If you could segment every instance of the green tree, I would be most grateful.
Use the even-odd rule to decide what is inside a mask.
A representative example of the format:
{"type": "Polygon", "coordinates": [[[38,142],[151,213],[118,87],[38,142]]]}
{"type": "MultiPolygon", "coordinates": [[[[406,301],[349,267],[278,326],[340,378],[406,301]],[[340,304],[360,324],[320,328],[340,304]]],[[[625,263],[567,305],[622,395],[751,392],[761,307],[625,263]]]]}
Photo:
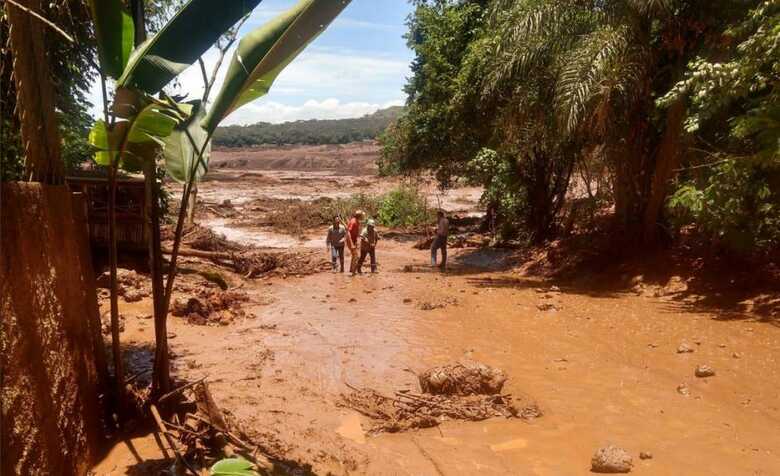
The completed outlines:
{"type": "Polygon", "coordinates": [[[721,48],[715,48],[690,62],[684,79],[676,84],[669,93],[658,101],[662,108],[673,101],[685,101],[690,112],[685,122],[685,129],[692,139],[697,141],[704,152],[694,155],[688,163],[692,166],[682,174],[679,187],[669,201],[669,208],[679,224],[693,224],[717,240],[738,251],[771,250],[780,244],[780,85],[780,3],[766,1],[752,9],[744,20],[725,29],[721,48]]]}

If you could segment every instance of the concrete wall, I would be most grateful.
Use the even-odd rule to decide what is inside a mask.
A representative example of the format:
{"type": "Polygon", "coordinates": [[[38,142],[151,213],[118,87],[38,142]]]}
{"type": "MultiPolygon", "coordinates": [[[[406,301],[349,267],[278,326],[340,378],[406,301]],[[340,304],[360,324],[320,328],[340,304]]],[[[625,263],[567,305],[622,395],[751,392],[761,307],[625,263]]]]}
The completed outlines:
{"type": "Polygon", "coordinates": [[[3,476],[37,474],[84,475],[94,461],[103,440],[101,421],[103,413],[99,396],[102,392],[105,365],[94,281],[83,223],[74,210],[71,194],[65,186],[45,186],[35,183],[2,183],[0,202],[0,367],[2,374],[0,385],[1,424],[0,439],[0,472],[3,476]]]}

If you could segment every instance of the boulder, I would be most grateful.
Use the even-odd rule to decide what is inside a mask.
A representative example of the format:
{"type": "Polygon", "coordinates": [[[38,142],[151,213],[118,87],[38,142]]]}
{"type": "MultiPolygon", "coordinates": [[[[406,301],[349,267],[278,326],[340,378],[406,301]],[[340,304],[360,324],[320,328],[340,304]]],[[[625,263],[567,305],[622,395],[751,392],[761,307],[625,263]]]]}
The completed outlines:
{"type": "Polygon", "coordinates": [[[699,365],[695,371],[695,376],[699,378],[704,378],[711,377],[715,375],[714,369],[707,365],[699,365]]]}
{"type": "Polygon", "coordinates": [[[599,449],[593,456],[591,462],[591,471],[598,473],[627,473],[631,471],[633,464],[633,460],[630,454],[621,448],[611,445],[599,449]]]}

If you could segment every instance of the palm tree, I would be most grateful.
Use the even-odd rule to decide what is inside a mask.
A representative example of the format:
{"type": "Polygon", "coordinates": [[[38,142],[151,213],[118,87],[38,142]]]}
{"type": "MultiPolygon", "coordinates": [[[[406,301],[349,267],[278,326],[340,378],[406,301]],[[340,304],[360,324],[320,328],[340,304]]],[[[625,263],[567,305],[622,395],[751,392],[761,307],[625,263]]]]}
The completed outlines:
{"type": "Polygon", "coordinates": [[[669,181],[678,167],[684,149],[681,138],[686,106],[682,98],[661,111],[654,102],[682,77],[686,63],[706,46],[711,32],[718,31],[725,20],[745,8],[745,1],[731,0],[700,2],[681,0],[557,0],[542,2],[534,0],[497,0],[491,9],[490,22],[503,36],[497,47],[497,70],[484,84],[485,95],[490,98],[505,92],[502,84],[525,83],[539,78],[540,71],[554,72],[554,97],[550,104],[561,134],[576,138],[581,145],[597,143],[604,145],[605,157],[612,170],[617,221],[624,228],[651,241],[656,237],[669,181]]]}

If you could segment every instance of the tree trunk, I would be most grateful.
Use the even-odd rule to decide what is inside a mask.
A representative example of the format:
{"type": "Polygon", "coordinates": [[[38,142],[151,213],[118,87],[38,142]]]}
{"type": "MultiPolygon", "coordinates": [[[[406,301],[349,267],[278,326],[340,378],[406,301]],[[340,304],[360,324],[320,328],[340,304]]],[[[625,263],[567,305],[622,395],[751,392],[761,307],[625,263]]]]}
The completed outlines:
{"type": "MultiPolygon", "coordinates": [[[[28,180],[51,184],[63,183],[64,167],[61,157],[60,138],[55,113],[54,91],[45,49],[43,25],[39,19],[11,4],[6,2],[6,8],[10,29],[10,46],[13,58],[13,73],[17,94],[16,108],[21,125],[21,136],[25,158],[25,176],[28,180]]],[[[17,0],[31,11],[40,12],[41,0],[17,0]]]]}
{"type": "MultiPolygon", "coordinates": [[[[152,158],[144,161],[143,169],[145,184],[145,202],[147,213],[145,225],[147,229],[149,262],[152,283],[153,309],[155,332],[155,353],[153,377],[153,394],[160,395],[170,392],[170,367],[167,337],[167,312],[164,307],[165,303],[163,273],[162,269],[163,261],[161,246],[160,213],[159,204],[159,189],[156,176],[156,164],[152,158]]],[[[135,43],[137,47],[146,40],[145,15],[143,0],[131,0],[131,12],[133,16],[135,31],[135,43]]]]}
{"type": "Polygon", "coordinates": [[[191,227],[194,223],[196,206],[197,203],[198,187],[197,183],[193,185],[193,189],[191,194],[190,199],[187,217],[187,225],[191,227]]]}
{"type": "Polygon", "coordinates": [[[658,239],[659,233],[658,225],[662,216],[663,208],[668,191],[669,182],[673,177],[677,168],[679,168],[681,147],[680,140],[685,114],[685,105],[682,100],[678,100],[670,106],[667,112],[665,130],[655,158],[655,167],[648,201],[644,212],[643,229],[643,239],[645,243],[653,243],[658,239]]]}
{"type": "Polygon", "coordinates": [[[110,287],[110,303],[112,348],[116,398],[116,409],[119,423],[122,424],[124,420],[125,400],[124,371],[120,340],[118,301],[117,278],[118,257],[116,239],[116,186],[117,164],[112,164],[109,168],[109,199],[108,208],[110,287]]]}
{"type": "Polygon", "coordinates": [[[153,309],[155,329],[155,354],[153,380],[153,390],[156,395],[161,395],[170,391],[170,368],[167,337],[167,313],[164,308],[165,298],[162,266],[163,262],[161,244],[159,203],[158,196],[159,192],[156,177],[156,164],[150,160],[144,164],[145,189],[147,217],[146,221],[148,241],[149,263],[152,281],[153,309]]]}

